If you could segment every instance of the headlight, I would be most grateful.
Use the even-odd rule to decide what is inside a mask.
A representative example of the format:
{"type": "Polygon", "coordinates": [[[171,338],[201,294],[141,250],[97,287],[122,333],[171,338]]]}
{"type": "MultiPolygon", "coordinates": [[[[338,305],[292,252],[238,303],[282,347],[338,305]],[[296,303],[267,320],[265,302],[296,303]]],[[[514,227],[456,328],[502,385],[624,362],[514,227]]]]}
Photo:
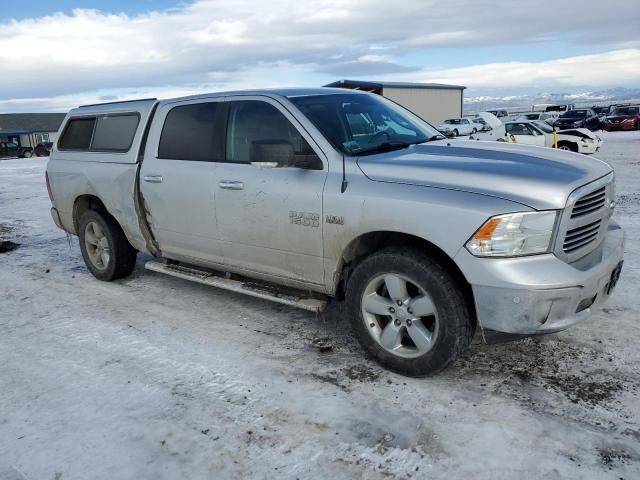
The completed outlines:
{"type": "Polygon", "coordinates": [[[483,257],[499,257],[520,256],[544,253],[550,252],[557,215],[557,211],[546,211],[542,212],[529,212],[515,213],[495,216],[488,220],[471,238],[465,246],[473,255],[483,257]]]}

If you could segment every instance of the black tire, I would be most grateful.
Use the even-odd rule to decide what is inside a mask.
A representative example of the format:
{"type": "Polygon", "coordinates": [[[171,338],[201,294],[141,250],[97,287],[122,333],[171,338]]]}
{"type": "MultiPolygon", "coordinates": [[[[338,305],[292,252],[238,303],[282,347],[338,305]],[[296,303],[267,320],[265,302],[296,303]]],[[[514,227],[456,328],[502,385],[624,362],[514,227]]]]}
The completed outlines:
{"type": "Polygon", "coordinates": [[[454,136],[457,137],[459,136],[459,131],[456,129],[454,129],[453,132],[454,136]]]}
{"type": "Polygon", "coordinates": [[[24,151],[22,156],[24,157],[22,158],[31,158],[32,156],[32,152],[30,151],[24,151]]]}
{"type": "Polygon", "coordinates": [[[128,276],[133,271],[136,261],[137,252],[129,243],[122,229],[111,215],[93,210],[89,210],[81,216],[78,224],[81,252],[86,265],[90,272],[98,279],[102,281],[110,281],[128,276]],[[108,260],[102,268],[93,261],[88,251],[87,240],[87,228],[91,223],[96,224],[100,227],[108,244],[109,256],[108,260]]]}
{"type": "Polygon", "coordinates": [[[472,134],[476,134],[477,133],[477,129],[474,127],[472,130],[472,134]]]}
{"type": "Polygon", "coordinates": [[[410,249],[389,248],[381,250],[364,259],[355,269],[348,282],[346,296],[346,305],[353,332],[364,349],[379,363],[390,370],[409,376],[426,376],[442,371],[467,350],[475,331],[475,327],[463,292],[456,280],[441,263],[416,250],[410,249]],[[373,336],[363,314],[363,298],[368,284],[383,274],[398,274],[409,278],[430,296],[437,311],[437,319],[438,325],[431,348],[426,353],[410,358],[400,356],[384,348],[373,336]]]}

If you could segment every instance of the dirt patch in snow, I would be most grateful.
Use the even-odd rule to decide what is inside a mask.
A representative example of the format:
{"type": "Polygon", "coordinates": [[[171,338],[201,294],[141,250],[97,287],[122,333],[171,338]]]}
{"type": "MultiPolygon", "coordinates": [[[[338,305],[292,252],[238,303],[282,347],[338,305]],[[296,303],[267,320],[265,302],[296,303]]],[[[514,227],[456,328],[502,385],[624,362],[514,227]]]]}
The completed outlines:
{"type": "Polygon", "coordinates": [[[636,193],[632,193],[630,194],[622,194],[617,197],[616,204],[621,207],[626,207],[640,204],[640,194],[636,193]]]}
{"type": "Polygon", "coordinates": [[[622,450],[618,450],[611,448],[603,448],[601,449],[597,449],[598,456],[602,465],[612,470],[615,466],[623,464],[631,464],[631,455],[622,450]]]}
{"type": "Polygon", "coordinates": [[[312,377],[322,382],[331,384],[345,391],[349,391],[349,385],[351,382],[370,383],[378,381],[382,373],[380,369],[367,364],[356,364],[339,369],[335,369],[320,373],[311,373],[312,377]]]}
{"type": "Polygon", "coordinates": [[[570,344],[557,340],[547,341],[529,338],[506,344],[477,347],[459,362],[456,370],[448,374],[475,381],[493,393],[517,399],[522,405],[532,409],[563,415],[579,416],[583,421],[586,416],[592,417],[591,423],[597,426],[610,425],[610,420],[588,411],[604,410],[622,417],[628,414],[621,408],[620,395],[637,396],[639,386],[635,377],[627,374],[623,362],[612,354],[587,347],[570,344]],[[558,395],[574,405],[581,406],[582,410],[570,409],[565,402],[557,400],[558,395]]]}

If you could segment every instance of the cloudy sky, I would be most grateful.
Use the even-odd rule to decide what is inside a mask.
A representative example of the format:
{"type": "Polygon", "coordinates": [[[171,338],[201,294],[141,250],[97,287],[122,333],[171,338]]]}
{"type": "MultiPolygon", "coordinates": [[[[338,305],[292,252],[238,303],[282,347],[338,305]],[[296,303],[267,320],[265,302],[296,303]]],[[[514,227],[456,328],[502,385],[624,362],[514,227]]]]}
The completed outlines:
{"type": "Polygon", "coordinates": [[[481,0],[413,0],[315,0],[311,1],[127,0],[4,0],[0,25],[0,112],[25,111],[62,111],[82,103],[153,96],[168,97],[208,91],[277,86],[316,86],[343,78],[379,79],[451,83],[469,86],[466,95],[515,95],[538,92],[586,91],[614,87],[640,87],[640,0],[567,0],[528,2],[481,0]]]}

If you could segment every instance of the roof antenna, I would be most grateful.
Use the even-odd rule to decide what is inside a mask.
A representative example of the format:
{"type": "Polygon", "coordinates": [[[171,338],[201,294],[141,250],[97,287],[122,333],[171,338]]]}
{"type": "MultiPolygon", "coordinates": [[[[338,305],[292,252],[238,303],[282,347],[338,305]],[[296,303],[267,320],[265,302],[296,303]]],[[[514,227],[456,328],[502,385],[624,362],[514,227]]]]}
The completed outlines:
{"type": "Polygon", "coordinates": [[[345,193],[348,183],[346,179],[345,166],[345,162],[344,153],[342,156],[342,176],[341,193],[345,193]]]}

